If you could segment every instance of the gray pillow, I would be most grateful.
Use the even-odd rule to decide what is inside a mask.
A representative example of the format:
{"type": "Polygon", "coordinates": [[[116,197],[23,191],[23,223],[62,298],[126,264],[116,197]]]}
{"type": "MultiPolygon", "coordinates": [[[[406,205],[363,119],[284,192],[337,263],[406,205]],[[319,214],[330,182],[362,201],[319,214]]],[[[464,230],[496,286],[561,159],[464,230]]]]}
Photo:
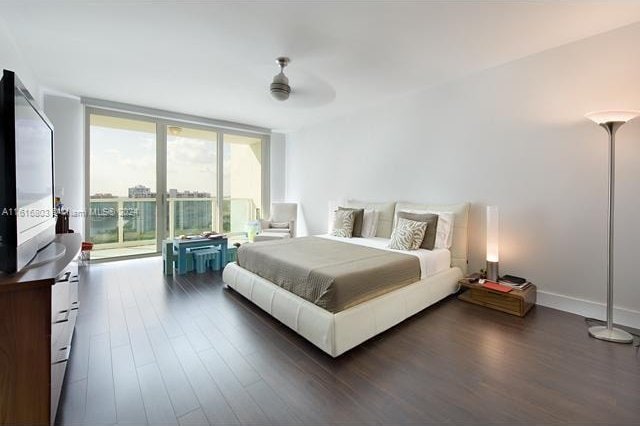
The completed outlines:
{"type": "Polygon", "coordinates": [[[437,214],[423,213],[412,213],[404,211],[399,211],[396,217],[421,222],[427,222],[427,228],[425,233],[424,238],[420,247],[429,250],[433,250],[435,245],[436,236],[437,230],[438,216],[437,214]]]}
{"type": "Polygon", "coordinates": [[[364,209],[352,208],[342,207],[338,207],[338,210],[343,210],[354,211],[354,218],[353,237],[362,237],[362,229],[364,217],[364,209]]]}
{"type": "Polygon", "coordinates": [[[353,234],[354,219],[355,217],[354,211],[350,210],[336,210],[335,213],[334,223],[332,235],[334,236],[346,238],[351,238],[353,234]]]}

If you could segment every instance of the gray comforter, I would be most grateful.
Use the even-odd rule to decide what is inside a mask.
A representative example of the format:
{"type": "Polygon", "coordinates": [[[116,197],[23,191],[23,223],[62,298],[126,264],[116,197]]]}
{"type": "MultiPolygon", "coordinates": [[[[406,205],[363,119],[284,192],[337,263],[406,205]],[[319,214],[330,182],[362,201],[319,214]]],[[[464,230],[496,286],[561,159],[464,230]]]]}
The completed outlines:
{"type": "Polygon", "coordinates": [[[242,267],[307,300],[328,311],[335,313],[419,280],[421,274],[419,260],[415,256],[356,245],[318,237],[303,237],[277,241],[269,241],[242,245],[238,251],[237,264],[242,267]]]}

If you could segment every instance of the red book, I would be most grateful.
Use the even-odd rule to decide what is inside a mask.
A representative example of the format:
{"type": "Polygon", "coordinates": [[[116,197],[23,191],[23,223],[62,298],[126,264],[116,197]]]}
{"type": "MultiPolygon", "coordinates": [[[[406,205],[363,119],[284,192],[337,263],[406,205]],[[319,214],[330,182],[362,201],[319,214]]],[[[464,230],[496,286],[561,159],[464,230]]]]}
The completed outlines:
{"type": "Polygon", "coordinates": [[[505,293],[512,291],[512,287],[511,287],[497,283],[496,282],[486,281],[483,285],[483,287],[493,290],[505,293]]]}

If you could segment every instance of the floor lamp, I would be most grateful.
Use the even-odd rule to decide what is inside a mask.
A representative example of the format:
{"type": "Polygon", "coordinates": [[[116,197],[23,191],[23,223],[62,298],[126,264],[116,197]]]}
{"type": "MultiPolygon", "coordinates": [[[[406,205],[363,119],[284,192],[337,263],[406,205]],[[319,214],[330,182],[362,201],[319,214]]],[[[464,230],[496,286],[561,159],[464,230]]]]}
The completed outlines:
{"type": "Polygon", "coordinates": [[[615,133],[626,122],[640,116],[640,111],[599,111],[586,114],[585,117],[593,121],[605,129],[609,136],[609,158],[608,177],[609,181],[608,202],[608,215],[607,248],[608,252],[607,273],[607,317],[606,326],[593,326],[588,329],[590,335],[595,338],[603,340],[621,343],[631,343],[634,337],[626,331],[613,327],[613,293],[614,271],[614,213],[615,171],[615,133]]]}

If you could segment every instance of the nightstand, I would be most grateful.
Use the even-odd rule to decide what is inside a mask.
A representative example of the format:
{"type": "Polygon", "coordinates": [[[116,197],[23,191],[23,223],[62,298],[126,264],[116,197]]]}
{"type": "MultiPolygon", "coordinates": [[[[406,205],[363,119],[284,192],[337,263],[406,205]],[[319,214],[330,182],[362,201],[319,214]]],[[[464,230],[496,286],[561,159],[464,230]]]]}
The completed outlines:
{"type": "Polygon", "coordinates": [[[537,288],[533,284],[523,290],[514,289],[507,293],[487,289],[477,282],[473,283],[469,283],[464,279],[459,281],[459,284],[467,290],[457,297],[458,299],[514,315],[522,317],[536,304],[536,296],[537,288]]]}

